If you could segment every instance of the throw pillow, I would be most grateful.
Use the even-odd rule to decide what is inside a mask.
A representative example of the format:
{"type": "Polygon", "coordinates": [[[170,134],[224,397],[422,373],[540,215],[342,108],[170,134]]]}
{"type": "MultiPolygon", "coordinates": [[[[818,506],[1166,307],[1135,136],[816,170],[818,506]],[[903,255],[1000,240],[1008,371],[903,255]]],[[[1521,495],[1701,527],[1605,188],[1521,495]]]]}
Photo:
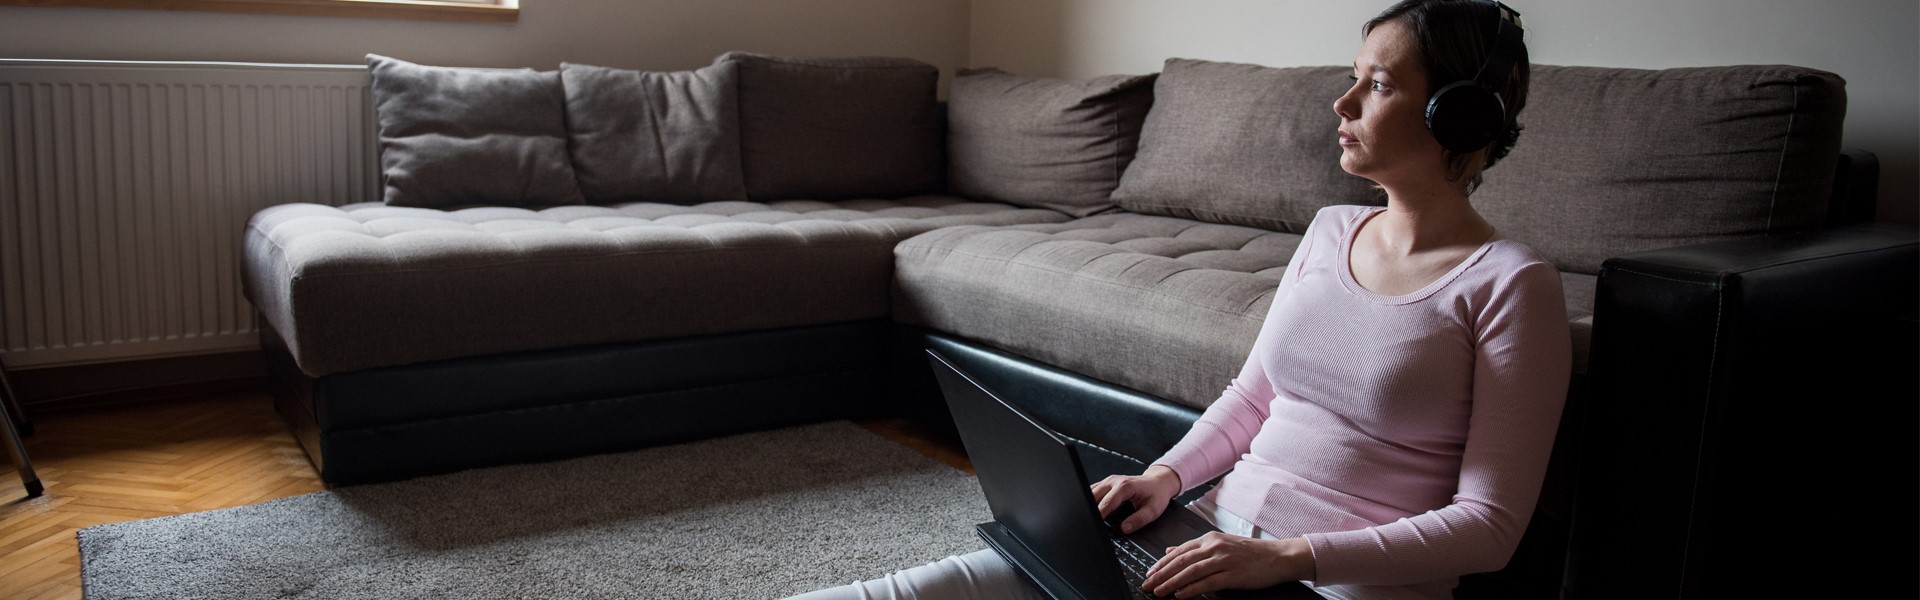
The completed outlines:
{"type": "Polygon", "coordinates": [[[1845,81],[1831,72],[1773,64],[1657,70],[1536,65],[1532,67],[1529,99],[1520,119],[1524,129],[1511,155],[1486,172],[1486,183],[1472,196],[1475,207],[1505,236],[1525,243],[1565,271],[1597,275],[1608,258],[1635,252],[1785,233],[1818,226],[1825,218],[1846,115],[1845,81]]]}
{"type": "Polygon", "coordinates": [[[939,71],[931,65],[911,59],[888,58],[801,59],[732,52],[719,57],[715,64],[739,64],[739,112],[743,165],[747,195],[754,200],[896,197],[935,192],[944,189],[943,130],[936,94],[939,71]]]}
{"type": "Polygon", "coordinates": [[[997,69],[975,69],[958,71],[950,89],[948,117],[949,181],[955,191],[966,196],[1024,206],[1046,208],[1078,217],[1116,210],[1111,195],[1135,153],[1143,121],[1153,102],[1153,75],[1132,76],[1116,75],[1077,81],[1016,76],[997,69]]]}
{"type": "Polygon", "coordinates": [[[737,104],[737,65],[728,62],[693,71],[647,72],[563,63],[560,72],[565,87],[567,132],[571,140],[570,151],[582,193],[590,203],[649,201],[688,204],[701,202],[747,200],[741,168],[737,104]]]}
{"type": "Polygon", "coordinates": [[[385,201],[393,205],[423,207],[481,204],[514,206],[576,204],[583,202],[568,155],[560,74],[522,69],[480,69],[425,66],[369,53],[373,97],[378,118],[385,201]]]}
{"type": "Polygon", "coordinates": [[[1340,166],[1337,132],[1340,122],[1331,105],[1350,85],[1347,67],[1279,68],[1170,58],[1155,85],[1155,101],[1144,126],[1138,155],[1126,172],[1113,198],[1128,211],[1301,233],[1321,207],[1341,204],[1383,204],[1384,198],[1367,180],[1348,174],[1340,166]]]}

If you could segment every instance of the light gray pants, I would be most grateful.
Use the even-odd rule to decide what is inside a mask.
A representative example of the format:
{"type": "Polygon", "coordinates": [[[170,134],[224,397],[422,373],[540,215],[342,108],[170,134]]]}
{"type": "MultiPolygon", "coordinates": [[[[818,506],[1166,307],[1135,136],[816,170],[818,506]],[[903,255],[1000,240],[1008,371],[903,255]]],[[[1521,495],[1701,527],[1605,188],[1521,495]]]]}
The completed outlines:
{"type": "Polygon", "coordinates": [[[966,555],[950,556],[935,562],[889,574],[881,578],[817,591],[794,597],[790,600],[992,600],[996,599],[1047,600],[1047,596],[1027,583],[1021,575],[994,550],[984,549],[966,555]]]}
{"type": "MultiPolygon", "coordinates": [[[[790,600],[954,600],[997,599],[1046,600],[1046,596],[1026,582],[1016,569],[990,548],[959,556],[951,556],[932,563],[896,572],[880,578],[817,591],[794,597],[790,600]]],[[[1276,539],[1272,535],[1214,504],[1210,494],[1187,506],[1224,532],[1243,536],[1276,539]]],[[[1324,596],[1341,600],[1365,597],[1346,594],[1336,586],[1313,588],[1324,596]]]]}

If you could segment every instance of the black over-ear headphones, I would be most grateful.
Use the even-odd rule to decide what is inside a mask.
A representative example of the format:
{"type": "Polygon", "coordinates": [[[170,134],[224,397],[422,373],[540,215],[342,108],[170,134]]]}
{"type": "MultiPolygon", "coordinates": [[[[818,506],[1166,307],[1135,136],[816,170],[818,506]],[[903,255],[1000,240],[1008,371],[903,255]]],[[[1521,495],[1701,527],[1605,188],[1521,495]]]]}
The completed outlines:
{"type": "Polygon", "coordinates": [[[1426,109],[1426,125],[1443,147],[1457,154],[1475,152],[1490,145],[1507,126],[1505,106],[1498,93],[1506,87],[1516,58],[1521,52],[1524,31],[1520,24],[1518,12],[1497,1],[1486,0],[1498,10],[1497,34],[1485,61],[1473,79],[1456,81],[1439,88],[1431,96],[1426,109]]]}

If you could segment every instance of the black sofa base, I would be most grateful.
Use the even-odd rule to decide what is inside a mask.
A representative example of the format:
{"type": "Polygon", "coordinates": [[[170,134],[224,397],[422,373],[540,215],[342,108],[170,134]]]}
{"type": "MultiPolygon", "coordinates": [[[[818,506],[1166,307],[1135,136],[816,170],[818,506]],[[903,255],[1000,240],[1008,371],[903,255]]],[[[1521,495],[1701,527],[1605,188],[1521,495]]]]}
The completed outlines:
{"type": "Polygon", "coordinates": [[[617,451],[840,418],[856,418],[875,415],[887,378],[885,357],[887,322],[870,321],[767,331],[466,358],[312,377],[299,372],[286,348],[269,327],[264,336],[276,405],[323,479],[331,485],[376,482],[510,463],[550,460],[617,451]]]}

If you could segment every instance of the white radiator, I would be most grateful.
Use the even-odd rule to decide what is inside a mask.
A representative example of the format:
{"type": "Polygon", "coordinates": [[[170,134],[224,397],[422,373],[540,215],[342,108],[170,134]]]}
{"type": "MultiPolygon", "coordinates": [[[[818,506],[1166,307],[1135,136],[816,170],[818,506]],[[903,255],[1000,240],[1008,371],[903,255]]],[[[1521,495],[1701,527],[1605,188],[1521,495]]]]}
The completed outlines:
{"type": "Polygon", "coordinates": [[[7,367],[48,366],[256,348],[258,325],[242,293],[239,252],[247,219],[262,207],[293,202],[341,204],[379,199],[376,136],[364,67],[245,64],[0,60],[0,358],[7,367]]]}

